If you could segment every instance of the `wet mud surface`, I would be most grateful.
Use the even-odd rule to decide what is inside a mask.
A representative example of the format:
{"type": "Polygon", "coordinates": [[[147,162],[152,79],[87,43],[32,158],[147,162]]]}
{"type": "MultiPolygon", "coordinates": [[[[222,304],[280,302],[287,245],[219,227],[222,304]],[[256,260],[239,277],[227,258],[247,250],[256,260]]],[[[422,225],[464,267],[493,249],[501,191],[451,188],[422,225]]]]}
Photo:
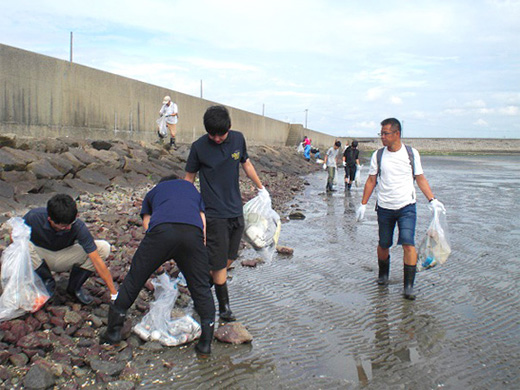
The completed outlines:
{"type": "MultiPolygon", "coordinates": [[[[306,214],[306,219],[290,221],[282,226],[280,244],[294,248],[294,255],[290,257],[275,255],[271,263],[254,268],[244,268],[237,263],[229,283],[232,307],[239,320],[246,325],[254,338],[252,344],[234,346],[215,342],[210,359],[197,359],[191,345],[154,352],[143,351],[134,358],[133,365],[141,374],[140,388],[241,389],[332,389],[516,389],[520,380],[520,249],[520,214],[517,202],[520,196],[520,156],[450,157],[427,156],[422,159],[425,173],[436,195],[446,206],[453,254],[445,265],[418,273],[416,280],[417,301],[408,301],[402,298],[402,249],[393,246],[389,286],[379,287],[376,283],[377,225],[373,195],[363,223],[355,223],[354,216],[363,188],[354,188],[349,194],[344,192],[340,173],[338,191],[330,195],[325,194],[326,172],[318,172],[307,177],[309,185],[289,206],[306,214]]],[[[420,193],[418,203],[417,244],[425,232],[430,220],[427,202],[420,193]]],[[[239,260],[256,257],[252,250],[244,250],[239,260]]]]}

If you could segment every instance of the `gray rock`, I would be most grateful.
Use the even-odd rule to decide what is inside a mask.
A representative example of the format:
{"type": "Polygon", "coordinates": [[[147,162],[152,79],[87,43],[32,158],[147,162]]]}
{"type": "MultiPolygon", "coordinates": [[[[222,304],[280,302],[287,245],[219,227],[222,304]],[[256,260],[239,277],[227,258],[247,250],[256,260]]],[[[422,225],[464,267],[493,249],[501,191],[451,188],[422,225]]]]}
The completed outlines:
{"type": "Polygon", "coordinates": [[[0,180],[0,197],[9,198],[13,198],[14,194],[14,187],[10,184],[2,180],[0,180]]]}
{"type": "Polygon", "coordinates": [[[104,188],[108,187],[110,184],[110,180],[103,174],[97,171],[87,168],[77,172],[76,177],[85,182],[89,184],[95,185],[104,188]]]}
{"type": "Polygon", "coordinates": [[[0,169],[2,169],[6,171],[17,170],[22,170],[26,167],[26,163],[20,160],[18,160],[11,154],[4,150],[6,148],[1,148],[0,151],[0,169]]]}
{"type": "Polygon", "coordinates": [[[126,365],[126,362],[109,361],[105,361],[97,359],[93,359],[89,362],[91,368],[96,372],[112,376],[118,375],[122,372],[126,365]]]}
{"type": "Polygon", "coordinates": [[[215,338],[220,341],[226,343],[237,344],[248,343],[252,341],[253,337],[243,325],[239,322],[232,322],[220,326],[215,333],[215,338]]]}
{"type": "Polygon", "coordinates": [[[90,154],[86,153],[82,148],[73,148],[69,149],[69,151],[70,155],[71,154],[80,161],[84,164],[86,165],[97,162],[97,159],[90,154]]]}
{"type": "Polygon", "coordinates": [[[23,206],[32,207],[44,207],[48,201],[55,193],[35,194],[30,193],[28,194],[16,195],[15,198],[16,201],[23,206]]]}
{"type": "Polygon", "coordinates": [[[27,355],[23,353],[17,353],[19,354],[14,354],[9,357],[9,359],[13,365],[19,367],[24,366],[28,363],[29,359],[27,355]]]}
{"type": "Polygon", "coordinates": [[[105,188],[84,182],[78,179],[64,179],[64,182],[70,187],[81,194],[95,194],[103,192],[105,188]]]}
{"type": "Polygon", "coordinates": [[[65,323],[70,324],[76,325],[80,325],[83,321],[83,319],[81,315],[74,311],[70,310],[65,313],[64,318],[65,323]]]}
{"type": "Polygon", "coordinates": [[[303,213],[299,211],[297,211],[290,213],[289,218],[289,219],[296,220],[302,220],[306,218],[306,217],[303,213]]]}
{"type": "Polygon", "coordinates": [[[289,247],[283,246],[276,246],[276,249],[277,253],[284,255],[293,255],[294,251],[294,249],[289,247]]]}
{"type": "Polygon", "coordinates": [[[73,154],[69,151],[62,154],[61,153],[61,157],[67,160],[73,165],[74,169],[74,171],[77,171],[85,166],[86,164],[81,161],[73,154]]]}
{"type": "Polygon", "coordinates": [[[23,382],[25,389],[47,389],[55,385],[55,379],[53,374],[42,366],[35,364],[29,370],[25,376],[23,382]]]}
{"type": "Polygon", "coordinates": [[[53,156],[49,158],[49,161],[53,167],[59,171],[62,175],[62,177],[68,174],[69,173],[74,173],[76,170],[74,166],[69,160],[58,155],[53,155],[53,156]]]}
{"type": "Polygon", "coordinates": [[[80,197],[80,192],[62,184],[62,183],[58,181],[54,181],[48,180],[41,189],[44,193],[59,193],[66,194],[70,196],[74,199],[78,199],[79,195],[80,197]]]}
{"type": "Polygon", "coordinates": [[[27,165],[27,169],[35,174],[38,179],[60,179],[65,176],[59,171],[46,159],[39,159],[41,160],[31,162],[27,165]]]}
{"type": "Polygon", "coordinates": [[[113,147],[112,143],[106,141],[100,140],[96,140],[91,143],[92,147],[99,151],[100,150],[109,150],[113,147]]]}
{"type": "Polygon", "coordinates": [[[8,147],[3,147],[5,148],[0,149],[7,153],[16,161],[17,161],[22,164],[26,165],[40,158],[36,153],[27,152],[19,149],[16,149],[8,147]]]}

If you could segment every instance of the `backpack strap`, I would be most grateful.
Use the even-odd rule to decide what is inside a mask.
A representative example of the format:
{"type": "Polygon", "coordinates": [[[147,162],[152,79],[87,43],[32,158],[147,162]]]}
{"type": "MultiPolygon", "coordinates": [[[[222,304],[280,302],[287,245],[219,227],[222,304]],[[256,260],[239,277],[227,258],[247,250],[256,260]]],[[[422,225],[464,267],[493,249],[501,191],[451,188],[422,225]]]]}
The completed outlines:
{"type": "MultiPolygon", "coordinates": [[[[406,150],[408,155],[410,164],[412,169],[412,174],[414,181],[415,179],[415,160],[413,150],[411,146],[405,145],[406,150]]],[[[381,177],[381,162],[384,149],[385,148],[381,148],[377,150],[376,158],[378,167],[377,177],[381,177]]]]}

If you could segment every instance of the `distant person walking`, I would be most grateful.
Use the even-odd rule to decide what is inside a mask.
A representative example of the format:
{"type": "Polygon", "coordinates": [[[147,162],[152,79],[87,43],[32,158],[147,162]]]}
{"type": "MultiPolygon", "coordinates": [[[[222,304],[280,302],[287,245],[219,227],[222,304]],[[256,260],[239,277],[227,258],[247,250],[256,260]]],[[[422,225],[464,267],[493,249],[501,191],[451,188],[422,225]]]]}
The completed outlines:
{"type": "Polygon", "coordinates": [[[333,146],[329,148],[325,156],[324,161],[323,168],[327,170],[328,174],[326,189],[327,193],[328,192],[336,191],[333,188],[333,184],[337,167],[337,158],[339,153],[339,149],[341,146],[341,142],[336,140],[333,146]]]}
{"type": "Polygon", "coordinates": [[[310,161],[311,143],[311,139],[306,136],[305,135],[303,140],[304,152],[304,158],[308,161],[310,161]]]}
{"type": "Polygon", "coordinates": [[[350,190],[353,182],[355,178],[357,168],[360,164],[359,157],[359,150],[357,149],[358,141],[354,140],[351,145],[347,147],[343,153],[343,165],[345,169],[345,190],[350,190]]]}
{"type": "Polygon", "coordinates": [[[170,96],[165,96],[163,100],[163,105],[160,110],[160,115],[166,117],[166,124],[171,136],[169,146],[174,148],[175,150],[177,149],[176,140],[176,125],[178,121],[178,109],[177,104],[172,101],[170,96]]]}
{"type": "Polygon", "coordinates": [[[397,224],[399,230],[398,245],[402,245],[403,249],[404,275],[404,297],[411,300],[415,299],[415,294],[413,289],[416,272],[417,254],[415,246],[416,202],[415,181],[434,209],[444,210],[443,204],[435,198],[427,180],[424,175],[418,150],[405,145],[401,141],[401,124],[396,118],[388,118],[381,122],[382,129],[380,135],[384,147],[374,152],[371,159],[371,163],[361,202],[356,214],[357,221],[363,219],[370,196],[377,185],[378,187],[376,207],[379,229],[379,241],[377,249],[379,272],[377,282],[380,286],[388,284],[390,263],[389,249],[392,245],[394,229],[397,224]]]}

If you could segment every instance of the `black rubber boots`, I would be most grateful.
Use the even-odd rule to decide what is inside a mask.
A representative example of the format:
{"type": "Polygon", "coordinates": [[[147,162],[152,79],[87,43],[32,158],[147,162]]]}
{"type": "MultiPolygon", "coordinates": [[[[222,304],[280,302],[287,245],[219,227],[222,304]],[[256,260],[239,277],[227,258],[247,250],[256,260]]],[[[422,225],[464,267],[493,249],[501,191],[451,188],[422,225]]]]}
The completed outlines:
{"type": "Polygon", "coordinates": [[[117,344],[122,338],[122,330],[125,322],[126,316],[126,311],[119,309],[111,302],[108,315],[108,323],[106,331],[100,336],[100,343],[117,344]]]}
{"type": "Polygon", "coordinates": [[[213,339],[214,333],[214,321],[209,320],[201,321],[201,335],[198,342],[195,347],[196,352],[201,355],[204,356],[210,355],[211,351],[211,344],[213,339]]]}
{"type": "Polygon", "coordinates": [[[228,293],[227,282],[221,285],[215,284],[215,289],[216,295],[219,305],[219,313],[220,317],[223,321],[230,322],[235,321],[236,319],[233,314],[230,308],[229,301],[229,297],[228,293]]]}
{"type": "Polygon", "coordinates": [[[93,272],[80,267],[76,265],[74,265],[70,273],[69,281],[68,283],[67,292],[76,298],[80,302],[86,305],[92,303],[93,299],[86,291],[82,289],[82,286],[85,282],[93,273],[93,272]]]}
{"type": "Polygon", "coordinates": [[[385,260],[378,259],[379,272],[377,281],[378,285],[387,285],[388,283],[389,278],[390,260],[390,256],[385,260]]]}
{"type": "Polygon", "coordinates": [[[410,266],[412,265],[406,265],[405,263],[404,268],[404,297],[407,299],[411,300],[415,300],[416,297],[413,289],[416,272],[416,265],[410,266]]]}
{"type": "Polygon", "coordinates": [[[44,259],[42,262],[40,266],[35,270],[35,273],[42,279],[43,283],[46,288],[50,298],[52,298],[54,295],[56,288],[56,283],[48,266],[44,259]]]}

